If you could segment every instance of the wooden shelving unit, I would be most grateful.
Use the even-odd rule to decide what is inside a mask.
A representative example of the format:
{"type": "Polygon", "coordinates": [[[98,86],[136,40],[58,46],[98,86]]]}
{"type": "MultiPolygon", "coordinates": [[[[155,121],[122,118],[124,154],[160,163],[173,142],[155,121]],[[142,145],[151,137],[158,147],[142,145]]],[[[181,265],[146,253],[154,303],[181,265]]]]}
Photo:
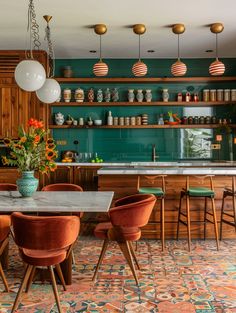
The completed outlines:
{"type": "Polygon", "coordinates": [[[161,77],[163,78],[153,77],[136,78],[110,77],[101,78],[93,77],[75,77],[69,78],[59,77],[55,79],[60,83],[166,83],[195,82],[197,83],[202,82],[206,83],[207,82],[223,82],[236,81],[236,76],[224,76],[222,77],[161,77]]]}
{"type": "MultiPolygon", "coordinates": [[[[75,128],[82,129],[162,129],[183,128],[198,128],[211,129],[220,127],[223,124],[192,124],[182,125],[184,124],[170,125],[167,124],[163,125],[138,125],[130,126],[132,125],[124,126],[119,126],[121,125],[113,126],[104,125],[98,126],[94,126],[96,125],[90,126],[86,125],[82,126],[60,125],[62,126],[56,125],[49,125],[50,130],[51,129],[77,129],[75,128]]],[[[230,124],[229,127],[236,128],[236,124],[230,124]]]]}
{"type": "Polygon", "coordinates": [[[184,102],[186,101],[181,102],[173,101],[165,102],[161,101],[145,102],[130,102],[126,101],[128,102],[56,102],[49,105],[52,106],[77,106],[81,107],[86,106],[86,107],[91,106],[98,106],[96,107],[103,106],[182,106],[203,107],[212,106],[231,105],[235,105],[236,101],[216,101],[212,102],[212,101],[205,102],[201,101],[195,102],[184,102]]]}

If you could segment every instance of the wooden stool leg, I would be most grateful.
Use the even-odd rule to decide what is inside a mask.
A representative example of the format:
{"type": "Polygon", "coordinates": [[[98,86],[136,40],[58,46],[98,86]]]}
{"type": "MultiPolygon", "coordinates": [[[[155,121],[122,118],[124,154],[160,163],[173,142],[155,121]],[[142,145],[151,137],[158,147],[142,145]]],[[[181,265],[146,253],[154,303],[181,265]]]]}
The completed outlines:
{"type": "Polygon", "coordinates": [[[63,274],[61,269],[60,264],[56,264],[55,267],[57,274],[63,286],[64,291],[66,291],[66,286],[63,274]]]}
{"type": "Polygon", "coordinates": [[[161,200],[161,233],[162,247],[162,251],[166,250],[165,249],[165,216],[164,211],[165,213],[164,202],[164,197],[162,197],[161,200]]]}
{"type": "Polygon", "coordinates": [[[33,267],[30,274],[27,284],[25,292],[27,293],[29,290],[31,286],[35,275],[36,268],[34,265],[33,267]]]}
{"type": "Polygon", "coordinates": [[[100,254],[98,262],[96,267],[95,270],[92,280],[93,282],[96,279],[98,271],[104,257],[109,241],[108,239],[105,239],[103,243],[102,249],[100,254]]]}
{"type": "Polygon", "coordinates": [[[7,292],[9,292],[9,287],[4,273],[1,262],[0,263],[0,275],[3,281],[6,291],[7,292]]]}
{"type": "Polygon", "coordinates": [[[234,193],[233,196],[233,210],[234,220],[235,232],[236,230],[236,201],[234,193]]]}
{"type": "Polygon", "coordinates": [[[207,220],[206,222],[207,210],[207,197],[205,197],[205,201],[204,212],[204,241],[206,238],[206,224],[207,220]]]}
{"type": "Polygon", "coordinates": [[[176,239],[179,240],[179,229],[180,221],[180,217],[182,206],[182,199],[183,195],[181,191],[179,206],[178,212],[178,216],[177,227],[176,239]]]}
{"type": "Polygon", "coordinates": [[[217,250],[219,250],[219,244],[218,231],[218,227],[216,214],[215,205],[214,198],[211,198],[212,203],[213,219],[214,223],[215,235],[216,240],[217,250]]]}
{"type": "Polygon", "coordinates": [[[51,276],[52,285],[55,298],[58,310],[59,313],[62,313],[62,311],[60,303],[58,291],[57,287],[54,273],[53,268],[52,266],[48,266],[49,271],[51,276]]]}
{"type": "Polygon", "coordinates": [[[222,236],[223,224],[223,219],[224,209],[225,197],[225,193],[224,191],[222,201],[221,212],[220,227],[220,240],[222,240],[222,236]]]}
{"type": "Polygon", "coordinates": [[[130,250],[134,260],[137,266],[138,270],[141,270],[139,263],[134,251],[132,244],[132,242],[128,242],[129,246],[130,246],[130,250]]]}
{"type": "Polygon", "coordinates": [[[187,193],[186,198],[186,208],[187,220],[187,224],[188,240],[188,249],[190,253],[191,251],[191,232],[190,217],[190,207],[189,200],[189,196],[187,193]]]}

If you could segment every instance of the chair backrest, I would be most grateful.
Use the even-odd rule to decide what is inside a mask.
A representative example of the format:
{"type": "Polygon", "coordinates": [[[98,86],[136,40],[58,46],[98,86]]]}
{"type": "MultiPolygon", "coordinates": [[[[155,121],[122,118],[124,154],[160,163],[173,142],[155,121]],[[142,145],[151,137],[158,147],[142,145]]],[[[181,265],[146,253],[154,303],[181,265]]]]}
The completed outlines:
{"type": "Polygon", "coordinates": [[[150,216],[156,202],[156,197],[151,194],[136,194],[134,195],[128,196],[118,200],[115,203],[115,207],[111,208],[109,212],[111,222],[114,226],[129,227],[140,227],[145,226],[148,222],[150,216]]]}
{"type": "Polygon", "coordinates": [[[8,235],[10,231],[11,220],[11,216],[7,215],[0,215],[0,243],[4,240],[5,240],[8,235]]]}
{"type": "Polygon", "coordinates": [[[137,189],[138,191],[140,187],[157,187],[155,186],[161,187],[164,192],[165,192],[165,179],[166,175],[142,175],[137,177],[137,189]],[[158,186],[157,184],[158,182],[158,186]]]}
{"type": "Polygon", "coordinates": [[[186,190],[187,190],[192,187],[199,187],[199,185],[203,187],[207,187],[214,191],[213,177],[216,175],[191,175],[186,177],[186,190]]]}
{"type": "Polygon", "coordinates": [[[75,216],[51,216],[47,217],[35,216],[30,216],[24,215],[19,212],[14,212],[12,215],[12,221],[16,244],[22,248],[37,250],[49,250],[62,249],[70,246],[76,239],[79,233],[80,225],[80,219],[75,216]]]}
{"type": "Polygon", "coordinates": [[[83,191],[83,188],[80,186],[75,184],[63,183],[59,183],[55,184],[51,184],[46,186],[42,188],[42,191],[83,191]]]}
{"type": "Polygon", "coordinates": [[[17,189],[17,185],[9,183],[0,183],[0,191],[16,191],[17,189]]]}

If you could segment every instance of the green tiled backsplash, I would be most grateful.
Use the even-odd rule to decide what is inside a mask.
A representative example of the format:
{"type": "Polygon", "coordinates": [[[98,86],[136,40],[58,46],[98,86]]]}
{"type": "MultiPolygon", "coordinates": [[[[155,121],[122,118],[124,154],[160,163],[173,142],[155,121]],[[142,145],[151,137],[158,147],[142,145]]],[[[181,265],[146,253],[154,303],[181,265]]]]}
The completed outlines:
{"type": "MultiPolygon", "coordinates": [[[[97,152],[105,161],[151,161],[152,144],[155,144],[157,152],[160,161],[169,160],[177,160],[187,158],[194,158],[201,159],[205,158],[229,160],[228,136],[224,134],[220,154],[215,150],[206,156],[203,152],[211,142],[216,143],[214,142],[216,130],[198,130],[197,134],[188,140],[190,147],[186,147],[186,132],[182,129],[53,129],[53,137],[57,140],[64,140],[68,143],[63,146],[57,145],[60,152],[64,150],[76,150],[79,152],[89,152],[93,153],[97,152]],[[79,145],[74,144],[75,139],[79,141],[79,145]],[[195,149],[194,153],[189,152],[192,148],[195,149]],[[196,139],[198,148],[194,147],[196,139]]],[[[52,107],[52,120],[54,113],[59,112],[63,113],[65,117],[69,114],[74,118],[82,117],[86,120],[90,116],[94,119],[102,119],[105,125],[108,111],[112,111],[112,116],[136,116],[146,112],[149,115],[149,124],[156,124],[159,114],[163,114],[166,118],[169,110],[176,114],[180,117],[184,115],[201,116],[211,115],[220,118],[230,118],[234,123],[236,122],[234,106],[228,104],[224,106],[204,107],[195,107],[193,110],[194,104],[189,107],[179,107],[175,106],[163,107],[159,106],[148,107],[142,106],[132,107],[128,105],[126,106],[109,107],[109,102],[107,106],[99,107],[94,107],[88,104],[86,107],[58,106],[52,107]]],[[[170,95],[170,100],[176,100],[176,96],[178,92],[184,93],[189,90],[192,93],[199,93],[200,97],[203,89],[207,88],[212,89],[231,89],[236,88],[236,83],[230,82],[228,83],[213,83],[209,84],[201,83],[151,84],[61,84],[62,90],[67,87],[73,90],[79,87],[85,90],[85,95],[91,86],[95,91],[99,89],[112,88],[117,87],[119,92],[120,101],[127,101],[127,90],[130,89],[152,89],[153,101],[162,100],[162,89],[167,88],[170,95]]],[[[85,59],[83,60],[56,60],[56,76],[62,76],[61,71],[64,65],[71,65],[75,77],[94,77],[91,70],[95,60],[85,59]]],[[[132,65],[136,60],[105,60],[109,65],[110,70],[109,75],[112,77],[132,77],[131,72],[132,65]]],[[[171,76],[170,71],[170,67],[174,60],[160,60],[150,59],[145,61],[149,69],[149,77],[171,76]]],[[[212,60],[211,59],[189,60],[184,60],[188,67],[188,76],[208,76],[208,67],[212,60]]],[[[236,59],[223,59],[226,66],[226,75],[236,75],[236,59]]]]}

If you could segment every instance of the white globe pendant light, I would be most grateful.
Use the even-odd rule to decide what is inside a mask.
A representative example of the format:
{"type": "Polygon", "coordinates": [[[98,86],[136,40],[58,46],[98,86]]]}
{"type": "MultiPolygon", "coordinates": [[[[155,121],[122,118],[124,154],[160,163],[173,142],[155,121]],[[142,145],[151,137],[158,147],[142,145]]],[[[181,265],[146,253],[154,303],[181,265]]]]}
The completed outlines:
{"type": "Polygon", "coordinates": [[[224,25],[221,23],[213,23],[210,28],[211,32],[215,34],[216,36],[216,49],[215,47],[216,53],[216,60],[211,63],[209,67],[209,74],[213,76],[220,76],[224,74],[225,70],[225,66],[223,62],[219,61],[218,56],[218,34],[222,32],[224,29],[224,25]]]}
{"type": "Polygon", "coordinates": [[[100,36],[100,58],[99,62],[95,63],[93,67],[93,72],[95,76],[100,77],[105,76],[107,75],[109,70],[108,66],[104,61],[103,63],[102,56],[102,49],[101,36],[105,34],[107,31],[107,26],[104,24],[96,24],[94,27],[94,32],[98,35],[100,36]]]}
{"type": "Polygon", "coordinates": [[[33,56],[32,47],[32,43],[34,49],[39,49],[40,45],[39,36],[39,27],[36,21],[36,16],[34,7],[33,0],[29,0],[28,13],[28,30],[30,34],[30,59],[27,59],[20,62],[16,67],[14,76],[17,84],[20,88],[26,91],[32,92],[37,90],[41,88],[45,82],[46,76],[45,70],[41,63],[36,60],[34,60],[33,56]]]}
{"type": "Polygon", "coordinates": [[[49,23],[53,16],[45,15],[44,18],[46,20],[47,24],[45,31],[45,37],[47,41],[48,45],[49,64],[49,68],[48,75],[51,77],[46,78],[45,82],[42,87],[38,90],[37,89],[36,94],[39,100],[47,104],[55,102],[60,96],[61,92],[61,88],[58,82],[53,78],[54,74],[54,59],[55,61],[53,46],[52,47],[51,34],[49,24],[49,23]]]}
{"type": "Polygon", "coordinates": [[[173,33],[178,35],[178,58],[176,62],[172,64],[171,69],[171,71],[172,75],[178,77],[183,76],[185,75],[187,71],[187,67],[185,63],[180,60],[180,50],[179,39],[179,35],[184,33],[185,31],[185,25],[183,24],[176,24],[172,26],[172,31],[173,33]]]}
{"type": "Polygon", "coordinates": [[[132,66],[132,73],[137,77],[141,77],[146,75],[148,71],[147,65],[142,61],[141,62],[140,44],[140,36],[144,34],[146,31],[146,26],[143,24],[137,24],[133,25],[133,32],[138,35],[139,35],[139,58],[137,62],[132,66]]]}
{"type": "Polygon", "coordinates": [[[55,102],[60,96],[61,92],[61,88],[59,84],[55,79],[51,78],[47,78],[44,84],[40,89],[36,91],[36,94],[39,100],[47,104],[55,102]]]}

